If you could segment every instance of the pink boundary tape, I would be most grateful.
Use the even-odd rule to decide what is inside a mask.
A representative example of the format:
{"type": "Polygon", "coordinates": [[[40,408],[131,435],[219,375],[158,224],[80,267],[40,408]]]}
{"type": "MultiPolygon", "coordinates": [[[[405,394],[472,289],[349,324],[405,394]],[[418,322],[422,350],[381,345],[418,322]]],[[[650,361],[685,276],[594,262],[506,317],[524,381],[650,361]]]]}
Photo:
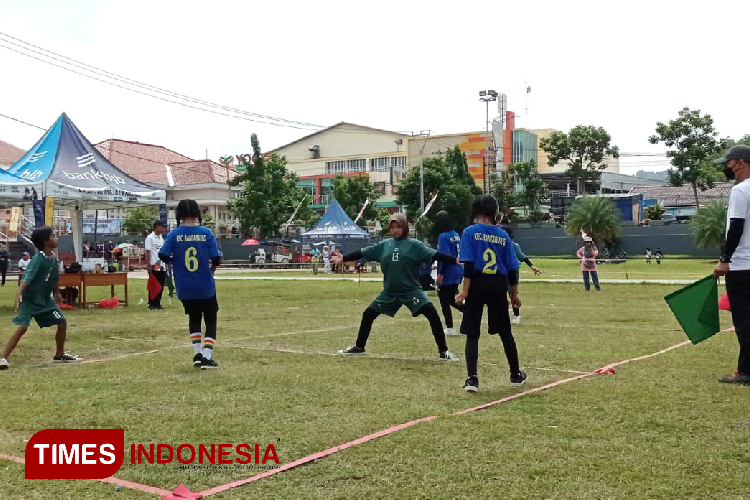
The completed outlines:
{"type": "MultiPolygon", "coordinates": [[[[170,491],[160,488],[141,484],[117,478],[113,476],[108,478],[96,480],[95,481],[117,485],[131,489],[151,494],[164,496],[171,495],[170,491]]],[[[25,459],[4,454],[0,454],[0,459],[5,459],[25,465],[25,459]]]]}
{"type": "MultiPolygon", "coordinates": [[[[330,455],[347,448],[384,436],[388,435],[419,423],[434,420],[438,416],[431,416],[401,424],[320,452],[312,454],[285,465],[277,469],[270,470],[245,479],[219,486],[200,492],[204,497],[271,476],[330,455]]],[[[552,383],[515,394],[511,396],[453,413],[453,415],[460,415],[486,408],[494,405],[561,385],[566,383],[596,375],[596,370],[586,373],[560,380],[552,383]]],[[[601,368],[611,368],[632,362],[656,356],[689,344],[691,341],[685,341],[653,353],[621,361],[607,365],[601,368]]]]}
{"type": "Polygon", "coordinates": [[[255,481],[265,478],[333,454],[353,446],[358,445],[377,438],[388,435],[419,423],[435,420],[438,416],[430,416],[411,421],[391,427],[357,439],[307,456],[284,465],[276,469],[270,470],[250,477],[245,479],[229,483],[206,490],[199,493],[200,495],[205,496],[214,494],[255,481]]]}
{"type": "MultiPolygon", "coordinates": [[[[325,450],[311,454],[277,468],[250,477],[245,479],[232,482],[202,491],[196,494],[204,497],[218,493],[274,475],[320,459],[346,449],[399,431],[420,423],[434,420],[439,417],[433,415],[414,420],[388,428],[325,450]]],[[[597,370],[560,380],[487,403],[455,412],[452,415],[462,415],[486,408],[531,394],[543,391],[566,383],[596,375],[598,371],[605,370],[633,362],[657,356],[692,343],[689,341],[684,341],[653,353],[636,357],[605,365],[597,370]]],[[[117,485],[144,492],[172,498],[172,492],[159,488],[110,477],[99,481],[117,485]]],[[[0,459],[5,459],[24,464],[24,459],[7,455],[0,454],[0,459]]]]}

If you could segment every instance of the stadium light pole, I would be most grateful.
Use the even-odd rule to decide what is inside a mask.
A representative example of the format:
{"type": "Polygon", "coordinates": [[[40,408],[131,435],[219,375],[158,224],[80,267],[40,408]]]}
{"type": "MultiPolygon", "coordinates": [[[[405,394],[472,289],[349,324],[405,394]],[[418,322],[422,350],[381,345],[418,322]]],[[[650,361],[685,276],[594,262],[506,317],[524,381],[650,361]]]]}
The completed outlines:
{"type": "Polygon", "coordinates": [[[487,173],[489,154],[489,102],[493,102],[497,100],[498,96],[497,92],[493,90],[479,90],[480,101],[485,102],[486,106],[485,135],[485,153],[483,163],[483,191],[488,192],[487,177],[487,173]]]}

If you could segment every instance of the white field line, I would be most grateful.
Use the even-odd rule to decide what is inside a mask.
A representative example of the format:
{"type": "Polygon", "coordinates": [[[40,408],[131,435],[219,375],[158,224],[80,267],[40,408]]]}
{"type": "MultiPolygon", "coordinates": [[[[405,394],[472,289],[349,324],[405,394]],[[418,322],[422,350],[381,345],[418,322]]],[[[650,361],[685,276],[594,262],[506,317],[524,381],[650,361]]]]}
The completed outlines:
{"type": "MultiPolygon", "coordinates": [[[[322,356],[344,356],[333,352],[309,351],[299,350],[287,348],[273,348],[252,346],[240,345],[234,345],[233,348],[260,351],[265,351],[282,353],[311,355],[322,356]]],[[[367,354],[359,357],[371,359],[397,360],[402,361],[410,361],[444,363],[437,356],[433,357],[415,357],[372,354],[367,354]]],[[[577,374],[584,374],[591,373],[588,371],[570,370],[566,369],[548,368],[526,367],[528,369],[561,372],[577,374]]],[[[496,363],[485,362],[478,363],[484,366],[502,366],[496,363]]]]}

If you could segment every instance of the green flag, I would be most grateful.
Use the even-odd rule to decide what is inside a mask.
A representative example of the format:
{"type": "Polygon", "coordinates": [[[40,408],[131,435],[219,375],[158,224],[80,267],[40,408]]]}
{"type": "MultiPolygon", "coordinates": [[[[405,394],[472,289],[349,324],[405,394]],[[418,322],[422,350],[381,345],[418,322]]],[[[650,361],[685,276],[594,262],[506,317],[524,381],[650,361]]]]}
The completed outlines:
{"type": "Polygon", "coordinates": [[[718,288],[716,278],[712,276],[708,276],[664,297],[675,317],[692,343],[696,344],[711,337],[720,330],[718,307],[718,288]]]}
{"type": "Polygon", "coordinates": [[[169,298],[173,297],[175,288],[172,277],[172,267],[171,265],[167,265],[166,270],[167,268],[167,276],[165,282],[168,288],[169,298]]]}

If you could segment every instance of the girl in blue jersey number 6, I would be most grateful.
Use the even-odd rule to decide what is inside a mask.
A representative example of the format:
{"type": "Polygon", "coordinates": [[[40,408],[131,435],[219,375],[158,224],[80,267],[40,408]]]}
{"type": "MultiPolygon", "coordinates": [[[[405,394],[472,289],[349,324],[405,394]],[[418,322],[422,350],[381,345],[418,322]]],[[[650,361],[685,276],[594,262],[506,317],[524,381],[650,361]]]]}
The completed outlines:
{"type": "Polygon", "coordinates": [[[201,211],[195,200],[181,200],[176,207],[177,228],[169,233],[159,253],[160,260],[167,263],[172,262],[173,273],[178,297],[183,304],[185,312],[189,317],[190,336],[194,352],[193,366],[200,369],[218,368],[218,363],[211,358],[216,339],[218,306],[215,283],[213,275],[221,260],[221,255],[216,238],[210,230],[202,225],[201,211]],[[205,339],[201,333],[202,320],[206,322],[205,339]]]}
{"type": "Polygon", "coordinates": [[[520,385],[527,379],[526,374],[520,370],[516,344],[512,334],[506,295],[510,285],[510,294],[513,307],[520,308],[521,304],[518,294],[519,264],[512,241],[506,232],[494,224],[498,209],[497,201],[491,195],[480,195],[473,201],[471,218],[477,222],[464,230],[460,243],[459,261],[464,264],[464,282],[462,292],[456,297],[456,301],[465,303],[460,333],[467,336],[465,353],[468,375],[463,388],[469,392],[478,392],[479,384],[477,370],[479,337],[484,306],[487,305],[490,336],[499,333],[510,368],[510,381],[512,385],[520,385]]]}

